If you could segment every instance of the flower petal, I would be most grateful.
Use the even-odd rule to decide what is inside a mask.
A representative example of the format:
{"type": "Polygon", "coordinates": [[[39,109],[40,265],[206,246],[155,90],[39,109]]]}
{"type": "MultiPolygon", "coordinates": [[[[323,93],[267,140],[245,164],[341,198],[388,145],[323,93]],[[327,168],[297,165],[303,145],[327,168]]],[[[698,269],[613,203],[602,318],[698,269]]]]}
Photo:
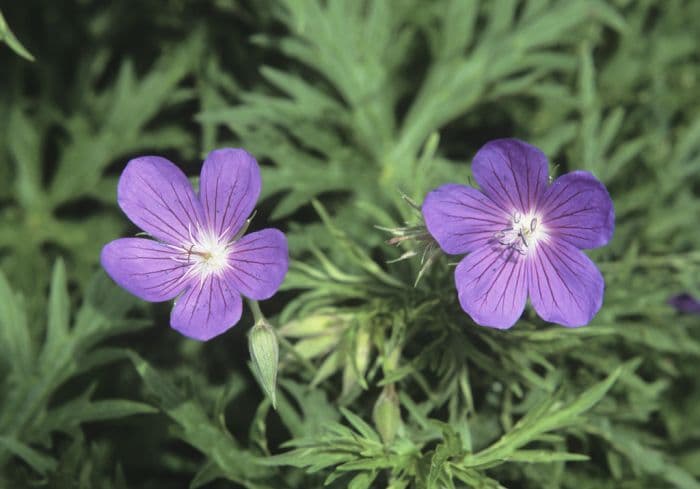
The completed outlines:
{"type": "Polygon", "coordinates": [[[210,152],[203,164],[200,181],[200,196],[206,219],[212,231],[221,236],[232,237],[239,231],[254,209],[261,190],[261,184],[260,171],[257,163],[253,156],[241,149],[226,148],[210,152]]]}
{"type": "Polygon", "coordinates": [[[575,171],[557,178],[547,191],[542,202],[542,225],[546,228],[549,235],[565,241],[578,248],[594,248],[602,246],[609,242],[614,232],[614,208],[609,194],[604,185],[590,173],[583,171],[575,171]]]}
{"type": "Polygon", "coordinates": [[[237,290],[247,297],[257,300],[262,300],[271,297],[279,288],[287,272],[289,262],[286,236],[279,230],[270,228],[246,235],[234,244],[229,260],[230,269],[226,273],[226,277],[237,290]]]}
{"type": "Polygon", "coordinates": [[[527,295],[527,271],[524,258],[512,248],[485,246],[468,255],[458,265],[455,272],[455,279],[461,306],[477,324],[502,329],[510,328],[523,313],[527,295]]]}
{"type": "Polygon", "coordinates": [[[509,215],[478,190],[467,186],[455,184],[446,184],[432,191],[426,196],[422,208],[424,219],[428,230],[446,253],[459,254],[470,252],[487,244],[499,232],[509,225],[509,215]]]}
{"type": "Polygon", "coordinates": [[[118,203],[130,220],[157,239],[173,244],[187,243],[190,230],[195,229],[202,216],[200,204],[185,174],[176,166],[165,158],[152,156],[134,158],[128,163],[120,178],[118,186],[118,203]]]}
{"type": "Polygon", "coordinates": [[[483,193],[489,197],[504,210],[510,213],[517,211],[524,213],[536,208],[547,187],[548,169],[547,158],[541,150],[525,142],[514,139],[498,139],[487,143],[478,151],[473,160],[472,167],[472,172],[483,193]]]}
{"type": "Polygon", "coordinates": [[[189,289],[177,299],[171,313],[170,323],[172,327],[184,335],[197,340],[206,341],[224,332],[236,324],[241,317],[242,309],[242,299],[239,293],[230,286],[223,277],[212,274],[201,280],[193,280],[189,289]]]}
{"type": "Polygon", "coordinates": [[[566,242],[551,240],[547,243],[541,243],[528,261],[529,290],[531,301],[538,315],[547,321],[570,327],[587,325],[600,308],[603,300],[604,282],[602,275],[592,261],[582,252],[566,242]]]}
{"type": "Polygon", "coordinates": [[[149,239],[137,238],[121,238],[106,244],[101,253],[101,264],[111,278],[123,288],[138,297],[146,301],[157,302],[173,299],[182,291],[185,286],[184,276],[190,265],[178,260],[178,253],[165,245],[149,239]]]}

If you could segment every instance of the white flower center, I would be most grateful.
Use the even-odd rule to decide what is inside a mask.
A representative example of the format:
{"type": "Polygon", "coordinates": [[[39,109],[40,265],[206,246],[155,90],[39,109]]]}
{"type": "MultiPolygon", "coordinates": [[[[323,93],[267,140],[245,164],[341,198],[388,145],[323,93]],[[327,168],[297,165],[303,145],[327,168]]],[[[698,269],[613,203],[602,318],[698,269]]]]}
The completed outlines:
{"type": "Polygon", "coordinates": [[[201,275],[206,276],[223,272],[228,266],[228,260],[229,250],[228,243],[221,240],[219,236],[204,232],[188,251],[190,254],[195,268],[201,275]]]}
{"type": "Polygon", "coordinates": [[[541,218],[533,212],[523,216],[521,213],[516,211],[513,215],[511,220],[510,227],[496,233],[495,237],[499,243],[513,249],[519,253],[524,255],[533,250],[538,242],[546,237],[546,231],[541,223],[541,218]]]}

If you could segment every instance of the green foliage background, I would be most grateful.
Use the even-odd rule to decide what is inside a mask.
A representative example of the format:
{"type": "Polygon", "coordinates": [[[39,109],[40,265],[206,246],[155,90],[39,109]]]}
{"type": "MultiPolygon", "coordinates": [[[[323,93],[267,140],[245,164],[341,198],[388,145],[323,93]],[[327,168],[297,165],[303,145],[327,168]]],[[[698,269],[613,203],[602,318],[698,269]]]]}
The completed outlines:
{"type": "Polygon", "coordinates": [[[0,139],[0,487],[117,488],[449,488],[700,488],[700,322],[697,316],[679,314],[665,303],[669,296],[684,291],[700,296],[700,77],[700,2],[689,0],[439,0],[262,0],[146,0],[135,2],[29,0],[3,3],[0,23],[0,139]],[[414,289],[421,258],[386,264],[414,247],[391,248],[378,228],[420,223],[398,190],[419,202],[436,184],[468,181],[471,157],[484,142],[499,137],[519,137],[539,146],[551,157],[553,173],[586,168],[607,184],[615,204],[618,225],[612,244],[591,254],[603,271],[607,284],[604,307],[588,327],[571,330],[544,323],[528,310],[513,330],[502,332],[476,326],[459,308],[452,282],[453,258],[439,257],[414,289]],[[253,322],[248,313],[232,331],[204,345],[185,339],[168,328],[168,304],[146,305],[119,290],[98,268],[99,250],[107,241],[136,232],[116,206],[116,181],[130,156],[164,154],[195,178],[204,154],[220,146],[244,146],[263,164],[263,197],[253,227],[276,226],[288,232],[293,263],[282,292],[261,306],[281,337],[278,408],[273,410],[249,370],[246,334],[253,322]]]}

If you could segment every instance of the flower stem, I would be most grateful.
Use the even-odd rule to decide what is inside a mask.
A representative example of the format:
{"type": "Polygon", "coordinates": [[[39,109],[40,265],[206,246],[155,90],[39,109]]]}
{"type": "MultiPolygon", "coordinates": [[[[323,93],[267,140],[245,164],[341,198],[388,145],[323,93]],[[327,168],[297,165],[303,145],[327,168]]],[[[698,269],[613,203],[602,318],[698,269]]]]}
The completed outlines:
{"type": "Polygon", "coordinates": [[[263,314],[257,301],[251,299],[247,299],[248,304],[252,312],[254,319],[256,323],[259,321],[265,320],[265,316],[263,314]]]}

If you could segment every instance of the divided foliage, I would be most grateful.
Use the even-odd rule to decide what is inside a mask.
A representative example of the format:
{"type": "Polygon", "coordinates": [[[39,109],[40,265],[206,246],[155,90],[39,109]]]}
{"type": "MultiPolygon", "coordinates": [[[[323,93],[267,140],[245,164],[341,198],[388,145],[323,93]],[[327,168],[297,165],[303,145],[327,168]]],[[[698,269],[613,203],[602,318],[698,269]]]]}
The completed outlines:
{"type": "Polygon", "coordinates": [[[700,488],[700,320],[667,305],[670,296],[686,291],[700,299],[700,58],[700,2],[638,0],[303,0],[146,0],[142,2],[33,2],[4,5],[0,24],[0,487],[75,487],[338,488],[700,488]],[[280,338],[280,362],[276,411],[258,388],[249,364],[245,336],[253,321],[247,314],[233,331],[203,346],[181,337],[167,327],[167,306],[142,307],[97,270],[100,249],[108,240],[135,233],[116,205],[116,182],[130,156],[164,154],[194,177],[207,151],[221,146],[243,146],[263,164],[263,199],[252,226],[276,225],[289,233],[292,264],[281,294],[262,305],[280,338]],[[405,239],[397,249],[385,243],[388,229],[421,227],[420,217],[409,204],[440,183],[470,181],[470,158],[484,142],[498,137],[518,137],[541,147],[552,161],[552,175],[576,169],[590,170],[607,185],[616,207],[616,231],[611,245],[591,253],[607,281],[603,308],[588,327],[572,330],[545,323],[529,309],[513,329],[501,332],[477,326],[460,310],[453,284],[455,258],[433,254],[429,245],[405,239]]]}
{"type": "Polygon", "coordinates": [[[125,314],[133,305],[133,299],[119,289],[102,273],[95,277],[85,294],[81,307],[72,315],[64,264],[59,260],[53,270],[45,320],[38,323],[28,320],[23,297],[11,289],[4,275],[0,272],[0,336],[2,399],[0,414],[0,467],[8,470],[7,475],[10,479],[27,475],[25,467],[17,465],[10,460],[13,456],[20,459],[39,476],[51,478],[60,465],[55,456],[45,452],[52,449],[59,455],[64,451],[56,448],[67,443],[59,438],[58,433],[82,440],[83,436],[80,427],[82,423],[114,419],[135,414],[155,412],[154,408],[141,402],[123,399],[92,399],[97,384],[90,380],[77,382],[79,376],[125,357],[127,350],[104,345],[104,341],[115,335],[142,328],[145,322],[126,319],[125,314]]]}

